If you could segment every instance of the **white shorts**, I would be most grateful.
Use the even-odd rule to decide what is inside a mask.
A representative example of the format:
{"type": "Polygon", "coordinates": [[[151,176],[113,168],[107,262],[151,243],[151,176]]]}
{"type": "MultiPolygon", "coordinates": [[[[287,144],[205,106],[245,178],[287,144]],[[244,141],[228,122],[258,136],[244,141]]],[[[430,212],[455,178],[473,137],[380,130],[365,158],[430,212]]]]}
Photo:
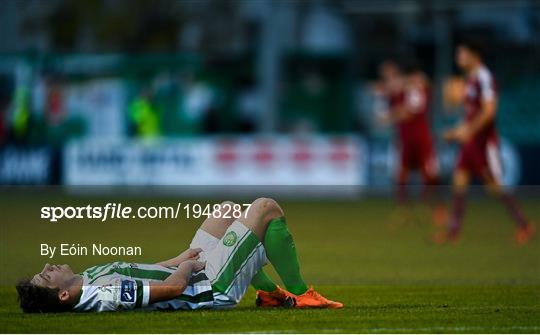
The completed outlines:
{"type": "Polygon", "coordinates": [[[196,233],[190,245],[190,248],[201,248],[200,261],[206,261],[205,272],[211,282],[214,293],[214,305],[217,307],[231,307],[237,304],[242,298],[250,284],[253,277],[266,263],[266,256],[264,248],[256,235],[248,228],[236,220],[227,230],[222,238],[219,239],[200,229],[196,233]]]}

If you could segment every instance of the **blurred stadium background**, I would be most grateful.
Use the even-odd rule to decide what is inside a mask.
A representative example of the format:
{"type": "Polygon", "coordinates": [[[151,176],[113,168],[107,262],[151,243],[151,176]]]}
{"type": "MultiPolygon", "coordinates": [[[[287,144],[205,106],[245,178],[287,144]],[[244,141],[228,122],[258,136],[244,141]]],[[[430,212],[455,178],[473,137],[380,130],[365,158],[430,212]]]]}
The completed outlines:
{"type": "MultiPolygon", "coordinates": [[[[376,79],[378,63],[390,57],[398,60],[416,59],[433,81],[434,95],[431,122],[436,134],[460,117],[445,110],[440,90],[445,80],[456,71],[453,60],[453,46],[461,36],[477,36],[489,45],[487,62],[498,78],[501,95],[497,122],[504,141],[505,184],[514,185],[540,184],[540,55],[540,2],[532,0],[508,1],[423,1],[419,0],[257,1],[72,1],[6,0],[0,4],[1,39],[0,52],[0,184],[133,185],[365,185],[369,189],[390,188],[395,164],[391,129],[380,128],[373,117],[377,102],[370,84],[376,79]]],[[[453,164],[454,148],[437,141],[443,176],[448,180],[453,164]]]]}

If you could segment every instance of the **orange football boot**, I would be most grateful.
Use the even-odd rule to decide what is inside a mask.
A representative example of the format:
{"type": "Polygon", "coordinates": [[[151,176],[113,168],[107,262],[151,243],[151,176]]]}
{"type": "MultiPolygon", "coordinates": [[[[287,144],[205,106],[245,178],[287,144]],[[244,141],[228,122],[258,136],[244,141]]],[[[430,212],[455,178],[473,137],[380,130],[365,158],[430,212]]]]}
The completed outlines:
{"type": "Polygon", "coordinates": [[[297,308],[323,308],[336,309],[343,308],[343,304],[339,302],[332,301],[324,297],[313,289],[313,287],[309,287],[309,288],[304,294],[296,296],[294,295],[291,297],[286,299],[286,305],[297,308]]]}
{"type": "Polygon", "coordinates": [[[518,244],[522,245],[525,244],[531,240],[535,233],[535,230],[533,225],[529,223],[524,226],[517,229],[515,236],[515,240],[518,244]]]}
{"type": "Polygon", "coordinates": [[[256,306],[261,307],[279,307],[284,306],[286,299],[292,295],[287,291],[278,286],[275,291],[269,292],[264,291],[260,290],[257,290],[256,295],[256,306]]]}

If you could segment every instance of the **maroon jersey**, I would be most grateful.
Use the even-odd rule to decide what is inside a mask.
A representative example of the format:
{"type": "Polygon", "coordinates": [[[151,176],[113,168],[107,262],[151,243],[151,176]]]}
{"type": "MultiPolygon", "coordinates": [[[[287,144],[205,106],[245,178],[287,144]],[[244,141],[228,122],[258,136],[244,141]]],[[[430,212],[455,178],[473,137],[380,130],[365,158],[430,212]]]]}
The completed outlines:
{"type": "Polygon", "coordinates": [[[418,169],[421,171],[425,181],[427,183],[435,179],[438,172],[438,166],[430,130],[428,117],[430,102],[430,92],[428,88],[410,87],[389,101],[391,110],[396,107],[405,107],[411,113],[413,113],[412,117],[400,122],[396,125],[399,136],[398,146],[400,158],[400,165],[398,171],[398,178],[399,182],[404,182],[405,176],[405,171],[418,169]]]}
{"type": "MultiPolygon", "coordinates": [[[[502,177],[502,167],[498,143],[498,138],[495,126],[495,122],[493,119],[489,124],[485,125],[483,129],[479,130],[470,141],[462,144],[461,150],[457,161],[456,168],[468,171],[474,175],[486,178],[493,178],[500,181],[502,177]]],[[[497,95],[495,81],[489,70],[484,65],[466,79],[466,94],[464,103],[465,109],[465,122],[472,122],[482,111],[482,106],[484,102],[496,99],[497,95]]]]}
{"type": "MultiPolygon", "coordinates": [[[[476,72],[470,75],[467,79],[465,88],[466,92],[464,104],[465,110],[465,121],[470,122],[476,118],[482,111],[483,102],[495,99],[497,95],[495,81],[492,74],[485,66],[481,66],[476,72]]],[[[485,145],[486,142],[490,140],[496,140],[497,136],[495,126],[495,121],[493,120],[482,129],[475,134],[472,141],[477,143],[479,145],[485,145]]]]}
{"type": "Polygon", "coordinates": [[[403,103],[409,112],[413,113],[413,116],[406,120],[399,122],[397,126],[402,146],[403,145],[414,145],[420,141],[431,141],[431,137],[428,118],[430,99],[430,92],[428,88],[410,87],[403,92],[403,103]]]}

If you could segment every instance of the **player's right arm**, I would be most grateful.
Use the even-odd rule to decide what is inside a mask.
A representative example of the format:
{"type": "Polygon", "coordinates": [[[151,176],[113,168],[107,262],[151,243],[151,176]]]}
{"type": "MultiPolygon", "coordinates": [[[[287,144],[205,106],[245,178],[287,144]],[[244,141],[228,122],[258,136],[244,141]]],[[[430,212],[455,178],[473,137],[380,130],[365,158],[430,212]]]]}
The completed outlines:
{"type": "Polygon", "coordinates": [[[163,261],[157,263],[155,264],[160,265],[166,267],[176,267],[180,265],[182,263],[188,260],[195,260],[199,259],[199,255],[202,251],[201,247],[199,248],[191,249],[191,248],[186,250],[179,255],[173,258],[163,261]]]}
{"type": "Polygon", "coordinates": [[[187,287],[192,273],[200,271],[205,268],[205,263],[194,260],[187,260],[179,265],[176,271],[173,273],[166,279],[162,282],[152,281],[149,286],[150,290],[149,302],[150,304],[173,299],[182,294],[187,287]]]}

